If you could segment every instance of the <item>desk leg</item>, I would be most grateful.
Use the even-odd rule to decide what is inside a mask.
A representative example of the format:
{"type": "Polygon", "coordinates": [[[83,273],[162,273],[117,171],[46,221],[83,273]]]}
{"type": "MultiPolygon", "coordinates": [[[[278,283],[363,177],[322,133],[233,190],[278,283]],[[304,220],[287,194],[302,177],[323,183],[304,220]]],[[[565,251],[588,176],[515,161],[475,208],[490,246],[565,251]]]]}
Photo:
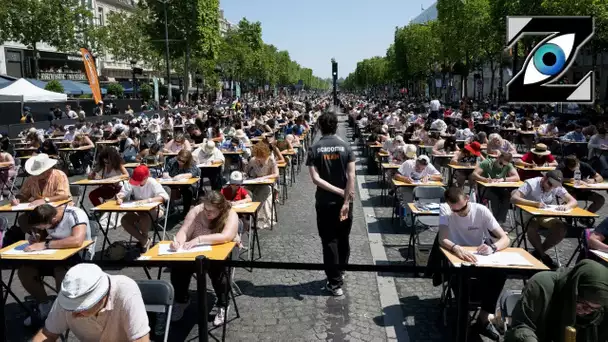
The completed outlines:
{"type": "MultiPolygon", "coordinates": [[[[12,284],[14,277],[15,272],[17,269],[13,267],[10,274],[9,278],[8,283],[4,283],[0,278],[0,287],[3,287],[6,293],[2,295],[2,309],[0,309],[3,313],[9,296],[11,296],[19,306],[21,306],[27,313],[31,314],[30,310],[14,293],[11,289],[12,284]]],[[[1,324],[5,324],[5,320],[1,320],[1,324]]]]}
{"type": "MultiPolygon", "coordinates": [[[[469,320],[469,312],[468,308],[469,302],[469,277],[468,272],[462,271],[458,276],[459,287],[458,287],[457,310],[457,319],[456,334],[457,336],[456,341],[461,342],[466,342],[467,340],[469,320]]],[[[469,266],[460,266],[465,269],[469,266]]]]}
{"type": "Polygon", "coordinates": [[[111,220],[111,213],[113,212],[108,212],[108,218],[107,223],[106,230],[104,230],[101,224],[100,219],[101,215],[103,215],[103,213],[99,213],[99,218],[95,213],[94,216],[97,221],[100,228],[100,230],[104,236],[103,242],[102,245],[101,255],[100,259],[103,259],[103,256],[105,252],[105,248],[106,244],[111,245],[111,243],[108,237],[109,228],[111,220]]]}
{"type": "Polygon", "coordinates": [[[383,204],[385,203],[386,187],[387,187],[386,180],[386,174],[385,176],[386,171],[381,167],[380,172],[381,170],[382,175],[381,194],[381,203],[383,204]]]}

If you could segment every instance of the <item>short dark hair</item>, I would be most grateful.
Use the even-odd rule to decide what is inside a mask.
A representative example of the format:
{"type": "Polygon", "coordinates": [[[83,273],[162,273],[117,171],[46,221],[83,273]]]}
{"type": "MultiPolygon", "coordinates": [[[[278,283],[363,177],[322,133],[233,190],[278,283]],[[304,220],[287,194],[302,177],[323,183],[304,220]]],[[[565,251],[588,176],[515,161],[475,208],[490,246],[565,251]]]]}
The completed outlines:
{"type": "Polygon", "coordinates": [[[336,115],[332,113],[324,113],[319,117],[318,121],[322,135],[330,135],[335,134],[337,130],[338,120],[336,115]]]}
{"type": "Polygon", "coordinates": [[[577,155],[569,155],[564,158],[564,163],[567,168],[574,168],[578,164],[578,160],[576,156],[577,155]]]}
{"type": "Polygon", "coordinates": [[[462,189],[463,188],[453,186],[447,189],[444,194],[445,199],[448,203],[452,203],[452,204],[456,203],[461,200],[460,199],[464,198],[465,195],[462,189]]]}
{"type": "Polygon", "coordinates": [[[57,213],[57,209],[53,206],[49,204],[44,204],[38,206],[32,210],[29,214],[28,219],[28,224],[31,226],[42,224],[50,224],[57,213]]]}
{"type": "Polygon", "coordinates": [[[504,160],[508,160],[511,161],[512,159],[512,154],[509,152],[501,152],[500,156],[498,157],[501,158],[504,160]]]}

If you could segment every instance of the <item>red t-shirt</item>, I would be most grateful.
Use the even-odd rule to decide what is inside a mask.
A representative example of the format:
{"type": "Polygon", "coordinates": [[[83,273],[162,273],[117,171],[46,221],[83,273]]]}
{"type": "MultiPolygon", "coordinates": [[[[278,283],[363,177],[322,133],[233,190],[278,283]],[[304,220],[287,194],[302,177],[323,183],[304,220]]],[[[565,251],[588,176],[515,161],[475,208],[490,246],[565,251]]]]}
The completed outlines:
{"type": "MultiPolygon", "coordinates": [[[[551,154],[543,156],[537,155],[531,152],[528,152],[522,156],[521,160],[527,163],[531,163],[534,161],[538,166],[542,165],[546,163],[550,163],[555,161],[555,159],[551,154]]],[[[518,169],[518,171],[521,181],[524,181],[528,179],[542,176],[542,173],[540,171],[524,170],[518,169]]]]}
{"type": "Polygon", "coordinates": [[[227,200],[232,201],[237,201],[244,200],[248,195],[248,194],[244,187],[238,187],[237,191],[234,193],[231,188],[232,187],[228,186],[223,188],[222,187],[221,193],[227,200]]]}

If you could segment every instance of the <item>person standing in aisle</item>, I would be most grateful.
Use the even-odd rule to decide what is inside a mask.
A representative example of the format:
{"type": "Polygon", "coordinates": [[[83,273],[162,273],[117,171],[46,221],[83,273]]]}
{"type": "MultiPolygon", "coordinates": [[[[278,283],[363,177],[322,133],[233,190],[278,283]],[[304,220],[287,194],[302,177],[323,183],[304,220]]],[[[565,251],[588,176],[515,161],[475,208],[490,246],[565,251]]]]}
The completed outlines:
{"type": "Polygon", "coordinates": [[[322,244],[323,260],[326,269],[327,281],[326,288],[335,296],[343,296],[342,288],[344,277],[344,271],[339,269],[336,265],[343,265],[348,263],[350,252],[349,239],[352,223],[352,201],[354,197],[355,177],[355,158],[349,144],[336,135],[338,120],[336,114],[330,112],[319,116],[318,123],[322,137],[309,148],[306,164],[309,168],[311,178],[317,188],[315,197],[316,201],[317,225],[322,244]]]}

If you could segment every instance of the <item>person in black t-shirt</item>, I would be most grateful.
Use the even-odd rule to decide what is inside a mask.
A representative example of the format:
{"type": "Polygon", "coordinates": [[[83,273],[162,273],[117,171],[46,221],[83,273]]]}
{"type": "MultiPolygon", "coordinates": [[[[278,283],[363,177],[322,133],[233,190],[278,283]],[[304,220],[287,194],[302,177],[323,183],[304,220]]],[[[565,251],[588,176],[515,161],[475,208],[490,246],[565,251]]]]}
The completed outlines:
{"type": "Polygon", "coordinates": [[[309,168],[312,181],[317,187],[315,196],[316,200],[317,225],[322,244],[323,260],[326,267],[327,282],[326,287],[335,296],[343,295],[342,285],[344,272],[335,266],[347,264],[350,252],[349,239],[352,223],[352,201],[354,196],[355,158],[349,144],[336,135],[338,120],[336,115],[332,113],[325,113],[319,117],[318,122],[322,136],[309,150],[306,163],[309,168]]]}
{"type": "MultiPolygon", "coordinates": [[[[562,163],[557,167],[563,174],[564,183],[574,182],[574,173],[577,168],[581,171],[581,182],[589,184],[604,182],[602,176],[598,173],[587,163],[579,161],[575,155],[570,155],[565,157],[562,163]]],[[[602,207],[605,202],[604,196],[594,191],[587,189],[573,189],[568,192],[579,201],[588,201],[593,203],[586,209],[595,213],[602,207]]]]}

